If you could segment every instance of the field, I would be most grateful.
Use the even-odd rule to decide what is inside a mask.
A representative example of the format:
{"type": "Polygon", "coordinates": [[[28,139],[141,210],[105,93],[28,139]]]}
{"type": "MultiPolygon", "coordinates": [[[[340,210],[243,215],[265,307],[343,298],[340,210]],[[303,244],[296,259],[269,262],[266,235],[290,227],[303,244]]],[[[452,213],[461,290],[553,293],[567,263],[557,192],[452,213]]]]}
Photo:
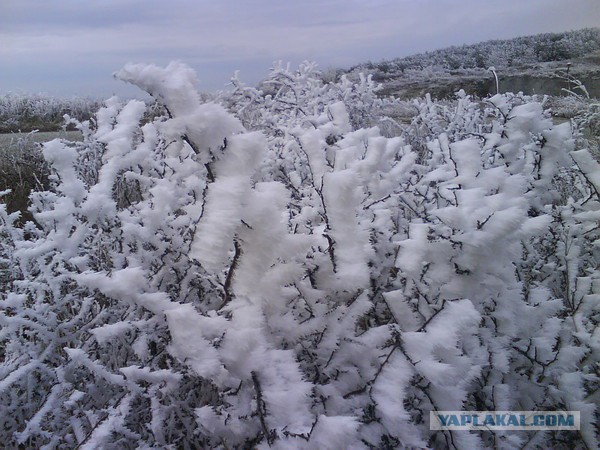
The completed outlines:
{"type": "Polygon", "coordinates": [[[16,145],[21,140],[25,140],[32,143],[43,143],[57,138],[70,140],[73,141],[79,141],[82,137],[81,133],[77,131],[51,131],[47,132],[23,133],[4,133],[0,134],[0,148],[8,148],[16,145]]]}

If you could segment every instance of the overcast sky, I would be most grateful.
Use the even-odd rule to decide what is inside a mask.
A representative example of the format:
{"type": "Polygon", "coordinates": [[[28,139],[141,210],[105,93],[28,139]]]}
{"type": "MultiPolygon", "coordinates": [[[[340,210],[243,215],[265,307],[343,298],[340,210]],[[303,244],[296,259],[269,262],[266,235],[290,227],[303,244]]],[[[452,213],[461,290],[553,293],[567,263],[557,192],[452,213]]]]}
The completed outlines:
{"type": "Polygon", "coordinates": [[[135,89],[113,79],[111,74],[128,62],[146,62],[165,64],[172,60],[181,60],[195,68],[200,80],[199,89],[209,91],[224,88],[234,70],[239,69],[243,80],[252,85],[265,75],[274,59],[297,63],[305,59],[317,61],[322,69],[348,66],[369,60],[376,61],[454,45],[547,32],[556,32],[600,25],[600,0],[159,0],[0,0],[0,94],[11,92],[45,93],[57,96],[83,96],[135,95],[135,89]]]}

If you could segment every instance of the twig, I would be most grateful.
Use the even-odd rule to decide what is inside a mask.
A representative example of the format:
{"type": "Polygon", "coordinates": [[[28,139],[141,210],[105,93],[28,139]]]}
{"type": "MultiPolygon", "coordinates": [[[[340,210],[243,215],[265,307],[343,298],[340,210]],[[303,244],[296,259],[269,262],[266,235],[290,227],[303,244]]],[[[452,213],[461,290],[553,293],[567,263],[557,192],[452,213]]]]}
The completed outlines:
{"type": "Polygon", "coordinates": [[[231,287],[236,269],[239,262],[239,259],[242,253],[241,246],[236,237],[234,240],[234,245],[235,251],[233,259],[227,274],[225,282],[223,286],[224,292],[224,296],[223,301],[219,308],[220,309],[224,307],[233,297],[233,293],[231,291],[231,287]]]}
{"type": "Polygon", "coordinates": [[[269,446],[270,447],[273,441],[272,437],[269,432],[267,427],[266,420],[266,405],[263,399],[261,386],[256,371],[251,372],[252,379],[256,393],[257,397],[257,410],[263,432],[269,446]]]}

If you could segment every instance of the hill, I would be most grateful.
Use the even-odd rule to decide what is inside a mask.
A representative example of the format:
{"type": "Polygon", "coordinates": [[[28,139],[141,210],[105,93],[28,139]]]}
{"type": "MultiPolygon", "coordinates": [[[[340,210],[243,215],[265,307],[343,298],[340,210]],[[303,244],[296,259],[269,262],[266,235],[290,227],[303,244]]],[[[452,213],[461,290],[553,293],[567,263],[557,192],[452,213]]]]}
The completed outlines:
{"type": "Polygon", "coordinates": [[[600,97],[600,27],[580,30],[560,33],[548,33],[505,40],[492,40],[472,45],[456,46],[377,63],[369,62],[352,67],[347,71],[351,76],[366,72],[373,74],[374,80],[384,84],[380,94],[407,97],[421,96],[428,92],[437,97],[447,97],[462,88],[469,93],[485,96],[496,91],[493,74],[487,69],[494,67],[500,79],[500,91],[523,92],[527,94],[540,94],[559,95],[562,88],[568,85],[564,77],[569,62],[569,75],[583,82],[591,97],[600,97]]]}

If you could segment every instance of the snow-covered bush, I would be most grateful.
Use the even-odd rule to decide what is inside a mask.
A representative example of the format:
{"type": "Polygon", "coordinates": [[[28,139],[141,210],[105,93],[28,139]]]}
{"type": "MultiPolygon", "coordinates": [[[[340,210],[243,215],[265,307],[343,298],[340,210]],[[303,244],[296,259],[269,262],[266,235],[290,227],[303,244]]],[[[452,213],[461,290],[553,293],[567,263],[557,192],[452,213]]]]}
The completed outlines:
{"type": "MultiPolygon", "coordinates": [[[[580,142],[580,146],[588,148],[596,160],[600,160],[600,103],[597,99],[584,95],[580,95],[574,92],[570,93],[567,89],[568,95],[561,97],[549,97],[547,103],[552,112],[552,114],[558,118],[571,121],[576,132],[575,134],[580,142]]],[[[585,89],[577,91],[586,93],[585,86],[580,83],[576,87],[581,86],[585,89]]]]}
{"type": "Polygon", "coordinates": [[[343,74],[338,81],[325,82],[321,73],[314,62],[304,62],[294,71],[290,66],[278,61],[258,88],[246,86],[240,79],[237,72],[232,79],[233,92],[223,92],[219,101],[240,119],[246,128],[270,131],[282,126],[291,126],[292,122],[302,124],[325,112],[328,105],[337,102],[343,102],[348,113],[351,125],[354,129],[365,128],[380,124],[381,120],[385,119],[384,113],[386,109],[397,105],[399,101],[392,99],[383,99],[376,96],[380,86],[372,80],[371,76],[359,75],[356,83],[343,74]]]}
{"type": "Polygon", "coordinates": [[[416,119],[399,137],[385,137],[377,126],[383,119],[372,81],[323,83],[309,63],[296,71],[277,66],[260,90],[244,86],[234,77],[235,92],[215,103],[201,101],[191,69],[176,62],[168,66],[128,65],[117,76],[142,88],[162,104],[164,113],[145,121],[146,104],[109,99],[92,122],[77,123],[85,136],[82,144],[56,140],[44,145],[44,155],[51,167],[51,189],[31,195],[34,222],[19,228],[0,204],[0,425],[0,440],[7,445],[34,448],[439,448],[520,448],[526,445],[596,447],[597,362],[598,358],[597,303],[600,284],[598,238],[600,168],[584,149],[575,151],[569,124],[554,126],[539,103],[518,96],[496,95],[483,106],[462,93],[454,108],[425,99],[415,101],[416,119]],[[430,432],[429,410],[582,410],[582,433],[504,433],[430,432]]]}

